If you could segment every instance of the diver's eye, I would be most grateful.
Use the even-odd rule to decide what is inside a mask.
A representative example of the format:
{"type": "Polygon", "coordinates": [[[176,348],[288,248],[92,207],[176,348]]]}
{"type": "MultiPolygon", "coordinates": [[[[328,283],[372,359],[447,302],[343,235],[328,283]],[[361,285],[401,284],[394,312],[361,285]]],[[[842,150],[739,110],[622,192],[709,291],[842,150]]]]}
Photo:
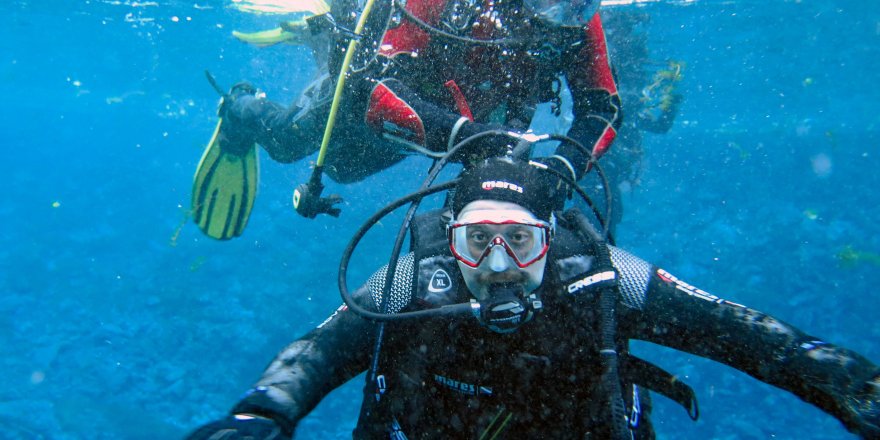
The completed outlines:
{"type": "Polygon", "coordinates": [[[479,230],[472,230],[474,231],[469,231],[468,236],[468,242],[475,245],[484,244],[488,243],[489,239],[489,235],[483,231],[479,230]]]}
{"type": "Polygon", "coordinates": [[[526,241],[529,239],[529,235],[527,233],[521,232],[517,232],[513,234],[512,233],[511,240],[515,243],[521,243],[526,241]]]}
{"type": "Polygon", "coordinates": [[[517,229],[512,231],[508,235],[508,241],[510,245],[517,246],[522,246],[529,245],[532,239],[532,235],[527,231],[523,229],[517,229]]]}

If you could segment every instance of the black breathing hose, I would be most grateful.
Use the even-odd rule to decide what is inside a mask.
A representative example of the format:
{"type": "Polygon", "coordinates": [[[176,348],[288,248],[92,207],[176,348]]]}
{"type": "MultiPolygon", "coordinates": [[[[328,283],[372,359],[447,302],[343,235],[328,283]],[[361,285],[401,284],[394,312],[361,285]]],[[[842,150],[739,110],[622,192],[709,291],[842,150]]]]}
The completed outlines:
{"type": "MultiPolygon", "coordinates": [[[[489,130],[471,136],[461,141],[435,162],[421,186],[420,190],[397,200],[391,203],[376,213],[365,222],[354,235],[343,253],[339,266],[338,283],[342,299],[353,312],[367,319],[379,322],[398,321],[410,319],[467,314],[472,310],[470,303],[465,303],[443,306],[439,308],[397,313],[388,313],[385,309],[401,248],[411,221],[421,199],[429,195],[453,188],[457,180],[433,186],[431,185],[452,156],[465,146],[484,137],[503,135],[516,139],[522,139],[519,134],[502,130],[489,130]],[[413,203],[406,215],[397,236],[385,276],[384,287],[377,312],[367,310],[355,301],[348,287],[347,280],[347,270],[355,248],[368,230],[388,214],[407,203],[413,203]]],[[[581,198],[590,206],[597,220],[603,228],[603,236],[613,245],[613,239],[608,232],[608,226],[587,194],[567,175],[537,162],[533,162],[559,178],[576,191],[581,198]]],[[[570,143],[588,152],[586,148],[575,140],[566,136],[558,135],[543,135],[536,138],[536,142],[550,140],[570,143]]],[[[604,173],[598,165],[593,164],[602,179],[607,198],[610,198],[610,191],[604,173]]],[[[611,204],[607,203],[607,208],[609,213],[611,204]]]]}
{"type": "MultiPolygon", "coordinates": [[[[611,438],[616,440],[631,439],[631,433],[627,425],[626,411],[622,396],[622,392],[619,375],[619,357],[615,338],[616,332],[616,314],[617,290],[609,286],[605,286],[600,289],[599,298],[600,324],[600,356],[602,368],[602,374],[600,383],[605,389],[608,400],[606,404],[611,417],[611,438]]],[[[582,235],[582,239],[590,243],[600,269],[615,271],[615,280],[619,275],[613,266],[608,248],[600,244],[590,237],[582,235]]],[[[582,214],[567,216],[576,223],[579,231],[589,231],[589,224],[582,214]]]]}
{"type": "MultiPolygon", "coordinates": [[[[451,158],[463,147],[483,137],[502,135],[522,140],[522,136],[516,133],[502,130],[491,130],[473,135],[461,141],[435,162],[418,191],[395,201],[380,210],[367,220],[355,234],[343,253],[339,268],[338,281],[340,292],[344,302],[353,312],[364,318],[378,322],[370,366],[366,379],[363,402],[356,432],[363,432],[370,429],[365,424],[379,399],[379,364],[384,335],[384,322],[420,318],[431,318],[472,313],[473,307],[470,302],[443,306],[438,308],[407,312],[387,313],[400,252],[410,224],[422,199],[427,196],[452,188],[458,183],[458,179],[438,185],[430,186],[451,158]],[[387,215],[407,203],[411,203],[398,232],[386,272],[377,313],[360,306],[354,299],[347,286],[347,269],[355,248],[369,229],[387,215]],[[375,400],[370,398],[371,387],[376,394],[375,400]]],[[[591,208],[597,219],[603,228],[604,235],[609,238],[608,227],[589,197],[572,178],[543,164],[532,162],[554,174],[577,192],[591,208]]],[[[535,142],[549,140],[571,143],[592,157],[592,152],[575,140],[566,136],[556,135],[544,135],[535,138],[535,142]]],[[[596,167],[605,188],[607,212],[610,216],[610,193],[607,180],[601,168],[591,158],[591,163],[596,167]]],[[[616,355],[606,370],[617,378],[616,355]]],[[[620,396],[619,383],[617,383],[618,392],[610,395],[620,396]]],[[[613,326],[613,309],[610,322],[613,326]]],[[[606,324],[603,319],[603,328],[607,328],[606,324]]],[[[517,151],[525,147],[518,146],[517,151]]]]}

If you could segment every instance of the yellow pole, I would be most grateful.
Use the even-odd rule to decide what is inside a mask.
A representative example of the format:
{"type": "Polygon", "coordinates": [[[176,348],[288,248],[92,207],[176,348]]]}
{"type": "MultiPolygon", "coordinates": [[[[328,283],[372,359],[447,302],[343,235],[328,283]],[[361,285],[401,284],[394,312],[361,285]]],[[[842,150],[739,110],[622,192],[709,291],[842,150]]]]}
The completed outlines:
{"type": "MultiPolygon", "coordinates": [[[[326,154],[327,149],[335,123],[336,117],[350,64],[358,44],[358,38],[353,38],[349,43],[347,51],[340,70],[331,107],[321,145],[316,164],[317,167],[322,167],[326,154]]],[[[356,26],[354,32],[356,36],[360,36],[375,0],[367,0],[367,1],[356,26]]]]}

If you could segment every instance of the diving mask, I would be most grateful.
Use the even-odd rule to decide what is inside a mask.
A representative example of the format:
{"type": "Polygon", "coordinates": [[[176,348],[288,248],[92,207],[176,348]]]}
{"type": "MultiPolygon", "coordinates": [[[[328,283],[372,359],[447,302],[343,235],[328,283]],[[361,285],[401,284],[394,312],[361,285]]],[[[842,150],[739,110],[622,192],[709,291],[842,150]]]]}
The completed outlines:
{"type": "Polygon", "coordinates": [[[503,250],[519,268],[525,268],[542,259],[548,251],[552,228],[549,223],[538,220],[505,216],[510,211],[504,211],[495,219],[484,219],[473,221],[462,219],[447,225],[447,232],[452,254],[462,263],[472,268],[477,268],[496,250],[503,250]]]}

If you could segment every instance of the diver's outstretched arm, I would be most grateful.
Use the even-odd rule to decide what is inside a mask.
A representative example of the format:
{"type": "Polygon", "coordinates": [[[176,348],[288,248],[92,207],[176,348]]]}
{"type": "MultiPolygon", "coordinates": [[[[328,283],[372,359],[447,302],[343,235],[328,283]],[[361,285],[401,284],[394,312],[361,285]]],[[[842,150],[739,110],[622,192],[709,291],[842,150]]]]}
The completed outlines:
{"type": "Polygon", "coordinates": [[[369,359],[372,323],[361,318],[352,312],[345,306],[341,306],[326,320],[316,328],[281,351],[265,370],[261,379],[233,409],[232,413],[249,413],[281,419],[285,425],[293,427],[317,405],[328,393],[366,369],[369,359]]]}
{"type": "MultiPolygon", "coordinates": [[[[295,430],[297,423],[304,417],[330,392],[367,368],[373,332],[371,323],[359,317],[343,305],[313,330],[288,346],[277,355],[264,372],[261,378],[232,409],[229,416],[201,427],[190,436],[189,440],[217,438],[238,438],[271,439],[290,438],[295,430]],[[221,432],[233,432],[240,437],[211,437],[221,432]]],[[[360,299],[367,289],[360,289],[354,296],[360,299]]]]}
{"type": "Polygon", "coordinates": [[[662,269],[652,266],[643,304],[638,307],[624,307],[619,321],[630,338],[645,340],[684,351],[720,362],[742,371],[764,382],[789,391],[840,420],[848,430],[865,438],[880,438],[880,368],[862,356],[850,350],[827,343],[769,315],[717,297],[682,281],[662,269]]]}

